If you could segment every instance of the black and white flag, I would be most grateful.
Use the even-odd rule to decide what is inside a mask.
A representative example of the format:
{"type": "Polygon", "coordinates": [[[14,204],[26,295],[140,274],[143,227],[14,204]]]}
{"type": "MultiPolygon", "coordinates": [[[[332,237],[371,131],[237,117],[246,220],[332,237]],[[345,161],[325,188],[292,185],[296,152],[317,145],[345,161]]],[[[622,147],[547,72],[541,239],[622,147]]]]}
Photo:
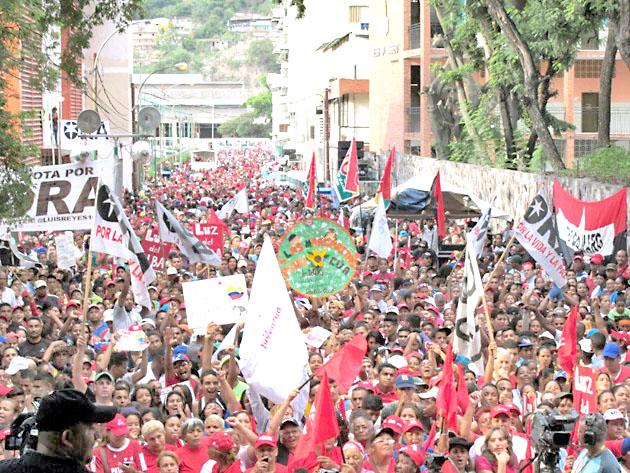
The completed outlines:
{"type": "Polygon", "coordinates": [[[178,220],[161,204],[156,199],[155,203],[159,224],[160,238],[162,242],[175,244],[185,255],[191,263],[196,263],[198,262],[210,264],[217,267],[221,265],[221,258],[212,250],[208,248],[196,237],[191,232],[184,228],[178,220]]]}
{"type": "Polygon", "coordinates": [[[118,200],[113,194],[107,185],[100,184],[97,192],[96,211],[90,241],[90,247],[91,251],[106,253],[112,256],[122,258],[128,261],[131,280],[131,285],[135,302],[152,310],[152,304],[148,292],[148,285],[155,280],[156,276],[150,263],[118,200]]]}
{"type": "Polygon", "coordinates": [[[480,327],[476,313],[476,309],[483,293],[483,286],[478,267],[473,241],[468,238],[465,251],[464,272],[461,291],[457,311],[455,325],[455,335],[453,341],[453,352],[463,358],[467,359],[469,363],[468,367],[479,377],[484,373],[480,327]]]}
{"type": "Polygon", "coordinates": [[[493,206],[489,206],[487,210],[483,213],[477,223],[468,233],[466,239],[473,241],[474,250],[477,258],[481,255],[485,244],[488,231],[489,223],[491,215],[492,207],[493,206]]]}

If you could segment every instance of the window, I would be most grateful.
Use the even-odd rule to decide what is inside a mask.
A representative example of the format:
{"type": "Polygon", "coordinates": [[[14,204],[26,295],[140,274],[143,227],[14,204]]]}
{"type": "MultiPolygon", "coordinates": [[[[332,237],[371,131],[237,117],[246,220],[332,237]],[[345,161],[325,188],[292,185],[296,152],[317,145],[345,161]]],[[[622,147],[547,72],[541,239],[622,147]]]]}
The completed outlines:
{"type": "Polygon", "coordinates": [[[598,121],[599,99],[599,93],[582,93],[582,105],[581,109],[582,117],[582,121],[581,132],[589,132],[593,133],[598,131],[598,121]]]}
{"type": "MultiPolygon", "coordinates": [[[[599,78],[600,76],[602,61],[598,60],[577,60],[575,63],[575,78],[599,78]]],[[[615,72],[613,69],[613,77],[615,77],[615,72]]]]}
{"type": "Polygon", "coordinates": [[[362,6],[349,6],[349,22],[352,23],[362,23],[363,10],[367,8],[368,7],[362,6]]]}
{"type": "Polygon", "coordinates": [[[287,124],[280,124],[279,127],[279,132],[284,133],[288,132],[289,125],[287,124]]]}
{"type": "Polygon", "coordinates": [[[309,131],[308,138],[309,140],[313,140],[315,136],[315,127],[313,126],[309,126],[309,131]]]}
{"type": "Polygon", "coordinates": [[[349,126],[348,119],[349,99],[348,94],[344,94],[341,99],[340,106],[340,117],[339,122],[340,126],[345,127],[349,126]]]}

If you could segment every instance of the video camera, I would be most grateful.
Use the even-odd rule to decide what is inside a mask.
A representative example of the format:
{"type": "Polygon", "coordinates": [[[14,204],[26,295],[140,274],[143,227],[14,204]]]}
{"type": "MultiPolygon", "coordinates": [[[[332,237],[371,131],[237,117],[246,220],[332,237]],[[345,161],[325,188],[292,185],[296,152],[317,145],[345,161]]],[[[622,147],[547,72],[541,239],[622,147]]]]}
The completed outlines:
{"type": "Polygon", "coordinates": [[[551,448],[556,449],[565,448],[569,446],[572,433],[575,428],[575,424],[579,416],[578,411],[574,409],[565,415],[559,413],[556,409],[535,413],[532,423],[531,432],[531,440],[539,450],[551,448]]]}
{"type": "Polygon", "coordinates": [[[13,422],[10,428],[10,433],[5,440],[5,449],[15,451],[19,450],[21,455],[23,453],[28,449],[34,450],[37,448],[38,434],[38,430],[36,424],[35,412],[27,412],[19,415],[13,422]]]}
{"type": "Polygon", "coordinates": [[[425,465],[428,472],[440,472],[443,465],[448,459],[448,457],[446,454],[438,452],[434,452],[430,453],[427,453],[425,459],[425,465]]]}

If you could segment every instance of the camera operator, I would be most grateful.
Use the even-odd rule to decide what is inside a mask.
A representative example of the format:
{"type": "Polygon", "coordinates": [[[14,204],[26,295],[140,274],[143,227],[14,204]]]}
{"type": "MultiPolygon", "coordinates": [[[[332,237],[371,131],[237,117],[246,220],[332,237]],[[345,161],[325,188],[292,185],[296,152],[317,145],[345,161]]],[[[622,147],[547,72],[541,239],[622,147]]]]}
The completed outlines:
{"type": "Polygon", "coordinates": [[[62,471],[66,473],[87,473],[86,464],[91,461],[96,434],[94,424],[108,422],[115,416],[116,411],[114,407],[98,406],[90,402],[86,396],[78,391],[70,389],[65,389],[51,393],[43,398],[35,418],[36,425],[39,432],[36,451],[29,451],[18,459],[11,459],[0,462],[0,473],[54,473],[62,471]]]}
{"type": "Polygon", "coordinates": [[[579,443],[585,447],[579,455],[573,464],[572,473],[613,473],[621,471],[620,466],[614,455],[604,444],[607,431],[607,427],[606,422],[601,414],[589,414],[581,419],[579,423],[578,438],[579,443]]]}

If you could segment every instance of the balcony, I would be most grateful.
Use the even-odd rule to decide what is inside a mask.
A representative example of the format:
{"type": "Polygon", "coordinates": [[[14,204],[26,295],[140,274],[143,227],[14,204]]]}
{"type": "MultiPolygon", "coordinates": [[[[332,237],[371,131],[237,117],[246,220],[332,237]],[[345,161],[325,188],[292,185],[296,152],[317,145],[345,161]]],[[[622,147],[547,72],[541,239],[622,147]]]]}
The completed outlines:
{"type": "Polygon", "coordinates": [[[420,48],[420,23],[410,25],[408,28],[409,44],[409,49],[411,50],[420,48]]]}
{"type": "Polygon", "coordinates": [[[421,129],[421,125],[420,121],[421,115],[421,107],[407,107],[407,133],[420,133],[421,129]]]}

